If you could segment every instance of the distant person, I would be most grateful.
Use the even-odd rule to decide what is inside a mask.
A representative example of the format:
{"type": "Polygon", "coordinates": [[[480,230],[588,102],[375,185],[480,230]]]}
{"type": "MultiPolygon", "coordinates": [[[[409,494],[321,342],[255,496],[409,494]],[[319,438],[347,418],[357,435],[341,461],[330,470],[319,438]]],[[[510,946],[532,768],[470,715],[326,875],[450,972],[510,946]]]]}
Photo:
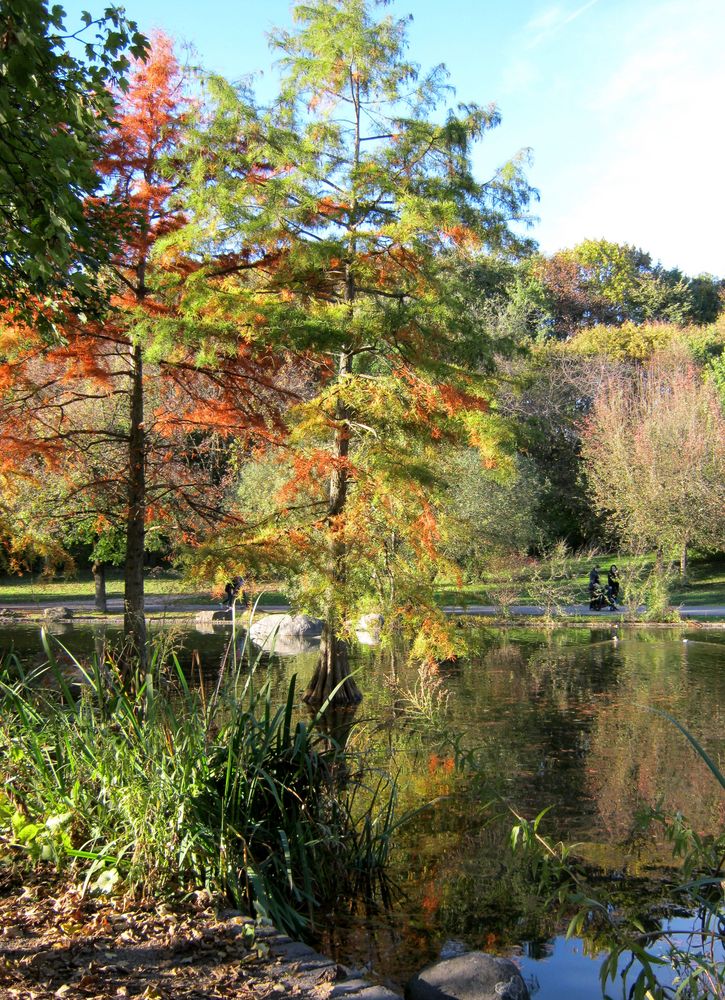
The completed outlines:
{"type": "Polygon", "coordinates": [[[601,606],[601,588],[599,571],[599,567],[595,566],[591,570],[589,576],[589,593],[590,597],[589,606],[590,610],[598,610],[601,606]]]}
{"type": "Polygon", "coordinates": [[[244,589],[244,579],[240,576],[235,576],[231,582],[227,582],[224,589],[225,596],[222,605],[230,608],[238,598],[242,607],[246,607],[247,603],[247,597],[244,589]]]}
{"type": "Polygon", "coordinates": [[[614,603],[617,603],[620,589],[620,583],[616,564],[612,564],[608,572],[607,579],[607,591],[609,596],[614,603]]]}

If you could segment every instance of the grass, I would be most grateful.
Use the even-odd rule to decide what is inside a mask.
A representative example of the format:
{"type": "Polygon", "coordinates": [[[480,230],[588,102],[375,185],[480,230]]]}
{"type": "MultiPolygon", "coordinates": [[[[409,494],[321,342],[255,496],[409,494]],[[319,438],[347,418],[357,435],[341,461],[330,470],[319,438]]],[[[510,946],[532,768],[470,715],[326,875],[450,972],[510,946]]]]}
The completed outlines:
{"type": "Polygon", "coordinates": [[[384,891],[391,836],[396,827],[394,781],[384,780],[309,724],[296,719],[294,677],[282,705],[272,701],[269,683],[256,684],[256,664],[245,655],[223,667],[215,689],[191,688],[173,655],[164,661],[156,652],[144,677],[130,677],[113,658],[72,663],[73,685],[46,641],[48,663],[27,676],[18,658],[8,657],[0,666],[0,848],[4,862],[46,864],[57,871],[73,866],[93,893],[111,892],[121,887],[158,898],[204,887],[229,898],[236,906],[271,919],[279,928],[300,936],[317,908],[340,895],[371,900],[384,891]]]}
{"type": "MultiPolygon", "coordinates": [[[[499,604],[502,590],[507,590],[512,603],[537,604],[541,602],[541,589],[531,585],[537,564],[534,560],[524,560],[515,565],[503,566],[481,574],[480,581],[460,585],[442,581],[436,592],[438,602],[443,605],[478,604],[499,604]]],[[[44,577],[31,575],[0,578],[0,605],[36,603],[42,605],[50,601],[92,601],[94,592],[92,577],[89,573],[70,580],[50,580],[44,577]]],[[[691,559],[687,583],[683,584],[675,577],[670,593],[670,603],[675,606],[712,605],[725,606],[725,559],[691,559]]],[[[653,565],[653,557],[633,557],[614,553],[568,557],[566,561],[566,588],[571,594],[566,603],[588,604],[588,573],[594,563],[605,569],[615,561],[623,578],[628,570],[638,565],[653,565]]],[[[214,607],[220,595],[213,595],[210,589],[191,590],[187,581],[169,572],[155,572],[146,577],[146,597],[178,597],[173,606],[182,609],[187,606],[204,605],[214,607]]],[[[262,584],[256,590],[261,608],[287,604],[288,598],[273,582],[266,590],[262,584]]],[[[107,574],[107,594],[109,598],[121,598],[123,594],[123,580],[120,570],[107,574]]]]}
{"type": "MultiPolygon", "coordinates": [[[[50,602],[94,601],[94,585],[92,576],[89,572],[79,574],[71,579],[51,579],[42,575],[7,576],[0,578],[0,604],[6,606],[35,603],[42,605],[50,602]]],[[[145,577],[145,592],[148,598],[178,596],[173,605],[182,609],[185,605],[207,605],[212,608],[218,601],[220,595],[212,593],[211,589],[192,588],[187,581],[171,572],[165,571],[158,572],[154,571],[145,577]]],[[[108,598],[123,598],[123,576],[120,569],[106,573],[106,592],[108,598]]],[[[267,606],[285,603],[286,599],[283,593],[273,586],[269,589],[260,589],[260,606],[267,606]]]]}
{"type": "MultiPolygon", "coordinates": [[[[436,592],[440,604],[499,604],[498,595],[502,588],[507,587],[515,597],[512,603],[525,604],[539,604],[539,594],[530,586],[536,563],[532,560],[508,568],[500,568],[482,574],[480,581],[464,584],[460,587],[450,583],[442,583],[436,592]]],[[[712,605],[725,606],[725,563],[723,559],[691,559],[687,582],[682,584],[676,576],[670,591],[670,603],[675,606],[712,605]]],[[[654,557],[634,557],[614,553],[570,557],[566,562],[567,586],[571,594],[569,603],[588,604],[588,578],[591,567],[596,564],[603,570],[602,579],[606,580],[606,570],[612,563],[616,563],[622,576],[637,566],[651,568],[654,564],[654,557]]]]}
{"type": "Polygon", "coordinates": [[[725,606],[725,561],[707,561],[693,560],[689,568],[687,584],[683,586],[676,581],[671,593],[671,599],[674,604],[695,605],[705,604],[725,606]]]}

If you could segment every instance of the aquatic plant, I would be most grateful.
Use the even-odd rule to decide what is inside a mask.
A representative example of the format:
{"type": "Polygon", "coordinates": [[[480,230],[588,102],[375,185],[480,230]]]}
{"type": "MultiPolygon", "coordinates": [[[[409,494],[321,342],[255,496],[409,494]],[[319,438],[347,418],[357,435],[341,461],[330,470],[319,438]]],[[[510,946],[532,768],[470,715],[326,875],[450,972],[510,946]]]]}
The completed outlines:
{"type": "MultiPolygon", "coordinates": [[[[725,828],[714,835],[697,832],[682,814],[669,815],[653,806],[640,816],[640,835],[656,826],[671,846],[674,866],[670,877],[659,884],[656,899],[647,909],[627,909],[622,888],[593,878],[591,869],[576,857],[576,846],[553,845],[539,828],[546,810],[530,822],[517,814],[511,840],[512,846],[526,857],[532,880],[541,896],[558,904],[562,913],[575,907],[566,936],[580,936],[590,954],[606,953],[600,972],[603,996],[610,1000],[609,984],[620,983],[621,995],[629,1000],[656,1000],[725,998],[725,828]]],[[[660,709],[649,709],[669,720],[687,739],[717,782],[725,789],[725,776],[695,737],[673,717],[660,709]]]]}
{"type": "Polygon", "coordinates": [[[295,719],[296,687],[292,677],[283,704],[274,703],[269,682],[256,683],[257,663],[246,647],[223,668],[216,690],[210,690],[202,672],[191,682],[173,652],[163,658],[153,651],[144,674],[129,679],[112,655],[83,664],[46,640],[47,664],[27,675],[17,658],[6,665],[0,685],[3,712],[0,721],[0,852],[19,860],[30,859],[82,872],[88,890],[103,892],[117,885],[146,894],[187,891],[202,885],[294,934],[303,934],[319,905],[341,894],[372,896],[385,889],[391,834],[396,825],[395,783],[322,733],[317,723],[295,719]]]}

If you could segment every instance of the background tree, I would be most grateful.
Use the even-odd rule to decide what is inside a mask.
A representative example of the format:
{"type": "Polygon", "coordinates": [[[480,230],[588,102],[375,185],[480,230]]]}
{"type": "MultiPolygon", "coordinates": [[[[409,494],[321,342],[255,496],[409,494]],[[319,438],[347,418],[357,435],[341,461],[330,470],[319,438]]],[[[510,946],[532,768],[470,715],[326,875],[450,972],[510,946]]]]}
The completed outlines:
{"type": "Polygon", "coordinates": [[[501,463],[494,469],[482,469],[480,457],[474,449],[454,449],[441,459],[446,485],[441,504],[441,518],[444,535],[441,548],[468,580],[477,581],[493,557],[526,553],[542,541],[542,526],[537,517],[542,484],[530,459],[520,455],[512,463],[501,463]]]}
{"type": "Polygon", "coordinates": [[[102,134],[112,120],[113,104],[107,86],[125,86],[124,75],[129,66],[126,52],[142,58],[148,45],[133,21],[126,21],[121,8],[109,6],[97,20],[85,13],[77,32],[65,32],[63,7],[40,0],[3,0],[0,17],[0,122],[0,301],[47,333],[57,332],[65,308],[95,312],[103,294],[97,278],[113,247],[112,229],[100,214],[87,211],[87,197],[99,189],[100,179],[94,165],[100,151],[102,134]],[[68,45],[81,41],[84,58],[73,55],[68,45]]]}
{"type": "Polygon", "coordinates": [[[691,284],[677,269],[666,270],[661,265],[653,263],[650,255],[642,250],[604,240],[586,240],[573,248],[561,251],[549,257],[534,258],[529,268],[533,279],[531,293],[539,302],[542,329],[547,335],[562,339],[568,338],[584,327],[649,322],[685,322],[707,312],[704,288],[697,286],[697,308],[694,302],[691,284]]]}
{"type": "Polygon", "coordinates": [[[105,277],[113,291],[111,311],[101,321],[80,322],[67,314],[62,346],[46,347],[33,330],[10,324],[3,330],[2,405],[0,415],[7,444],[6,463],[33,485],[33,503],[22,497],[21,524],[34,524],[39,534],[57,533],[58,540],[86,537],[99,555],[113,538],[114,558],[124,558],[124,628],[130,648],[143,658],[145,637],[143,569],[149,525],[176,541],[191,539],[226,515],[224,496],[230,454],[226,443],[233,437],[242,442],[252,426],[264,433],[278,360],[256,357],[246,341],[208,365],[203,362],[214,351],[201,313],[188,323],[187,302],[181,291],[198,265],[182,254],[163,251],[162,240],[186,221],[177,196],[180,184],[177,155],[188,120],[183,75],[167,37],[155,36],[147,61],[134,64],[128,91],[118,97],[114,126],[106,136],[99,168],[106,178],[103,210],[114,213],[124,224],[124,240],[105,277]]]}
{"type": "MultiPolygon", "coordinates": [[[[262,550],[293,556],[310,571],[303,604],[325,618],[320,665],[307,696],[321,702],[339,682],[338,701],[359,697],[347,674],[346,625],[364,600],[367,561],[383,521],[409,540],[397,551],[435,550],[435,514],[427,492],[434,478],[437,442],[465,436],[494,453],[496,419],[488,413],[483,388],[455,361],[462,361],[482,334],[461,306],[460,258],[492,251],[514,254],[522,247],[509,228],[511,219],[521,219],[531,192],[517,163],[509,164],[484,185],[473,179],[469,159],[472,143],[500,121],[497,110],[469,105],[436,117],[445,79],[441,67],[424,77],[404,59],[405,23],[388,17],[376,22],[364,0],[322,0],[295,8],[296,31],[272,36],[284,71],[280,102],[266,115],[257,115],[244,95],[216,81],[217,112],[208,134],[201,137],[199,165],[193,171],[206,212],[194,235],[207,250],[240,244],[249,247],[246,277],[225,292],[238,322],[298,348],[312,347],[318,358],[321,388],[315,397],[291,411],[286,449],[291,482],[280,492],[277,517],[264,536],[238,540],[239,555],[247,560],[262,550]],[[222,137],[229,154],[211,163],[205,151],[222,137]],[[264,164],[264,171],[249,171],[253,163],[264,164]]],[[[422,631],[438,632],[439,621],[432,612],[417,617],[422,631]]],[[[219,302],[219,290],[211,283],[207,293],[219,302]]]]}
{"type": "Polygon", "coordinates": [[[631,379],[607,379],[596,399],[583,436],[583,454],[593,503],[603,512],[625,544],[653,547],[661,557],[679,555],[681,574],[686,574],[688,546],[720,548],[725,532],[725,419],[714,388],[703,382],[698,371],[677,357],[659,355],[635,373],[631,379]]]}

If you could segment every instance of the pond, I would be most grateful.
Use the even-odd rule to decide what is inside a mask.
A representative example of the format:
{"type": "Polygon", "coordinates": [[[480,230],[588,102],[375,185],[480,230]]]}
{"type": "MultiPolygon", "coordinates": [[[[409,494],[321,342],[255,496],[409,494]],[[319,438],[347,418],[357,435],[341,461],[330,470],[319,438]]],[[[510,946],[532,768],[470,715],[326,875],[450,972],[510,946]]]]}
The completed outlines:
{"type": "MultiPolygon", "coordinates": [[[[356,655],[357,681],[364,695],[350,739],[350,747],[372,747],[379,763],[398,775],[400,810],[435,802],[402,828],[395,856],[395,899],[390,911],[327,914],[317,938],[320,949],[398,989],[414,972],[443,954],[474,948],[515,956],[537,1000],[600,1000],[600,955],[579,939],[566,940],[561,926],[540,906],[506,859],[506,839],[514,820],[507,807],[530,819],[549,806],[542,828],[548,837],[579,843],[578,852],[620,886],[627,909],[646,914],[665,857],[658,842],[637,835],[637,812],[642,804],[660,803],[666,809],[681,810],[699,831],[715,831],[725,826],[723,792],[681,733],[660,711],[673,716],[705,746],[722,771],[725,764],[725,632],[713,629],[571,628],[479,628],[465,629],[468,656],[442,668],[423,687],[417,669],[401,655],[361,646],[356,655]]],[[[198,631],[177,626],[163,633],[186,663],[196,648],[206,673],[213,677],[230,636],[226,629],[198,631]]],[[[314,652],[263,663],[263,669],[282,693],[291,674],[298,673],[302,687],[312,674],[314,652]]],[[[12,646],[24,660],[42,657],[37,626],[0,630],[0,650],[12,646]]],[[[115,633],[65,626],[57,638],[72,652],[87,654],[115,633]]]]}

